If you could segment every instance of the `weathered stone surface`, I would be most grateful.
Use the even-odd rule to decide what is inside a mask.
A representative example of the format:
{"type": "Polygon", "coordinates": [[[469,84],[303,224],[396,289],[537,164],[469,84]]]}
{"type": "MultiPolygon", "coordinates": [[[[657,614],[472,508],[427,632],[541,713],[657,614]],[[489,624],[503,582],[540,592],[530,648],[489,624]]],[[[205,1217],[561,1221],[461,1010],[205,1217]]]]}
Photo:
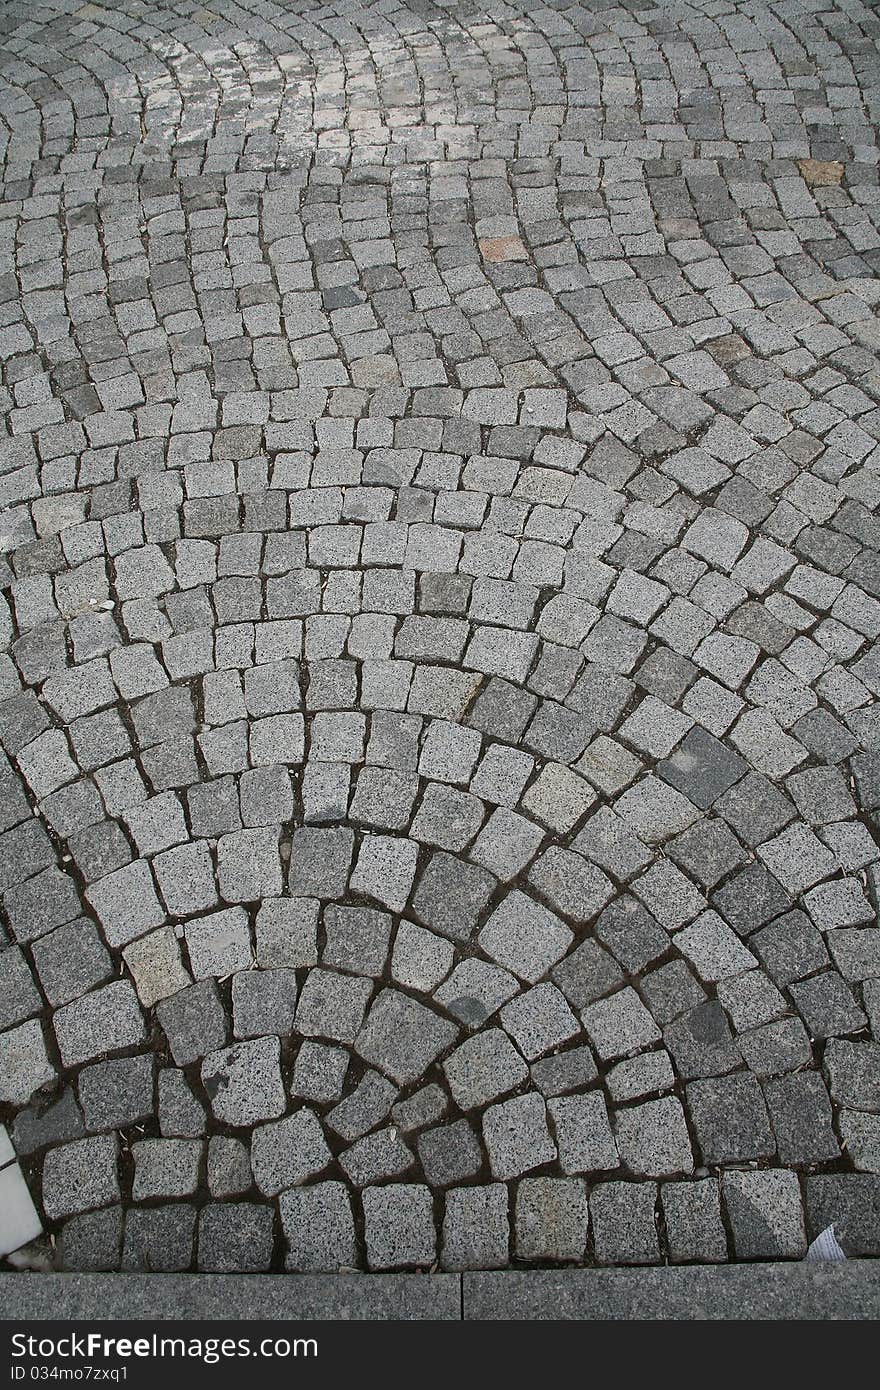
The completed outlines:
{"type": "Polygon", "coordinates": [[[589,1216],[586,1185],[579,1179],[525,1178],[518,1184],[516,1202],[516,1251],[520,1259],[580,1263],[584,1258],[589,1216]]]}
{"type": "Polygon", "coordinates": [[[325,1140],[321,1126],[314,1112],[304,1107],[284,1119],[254,1129],[251,1150],[251,1163],[255,1181],[259,1189],[268,1196],[273,1196],[285,1188],[299,1185],[322,1171],[331,1162],[331,1154],[325,1140]]]}
{"type": "Polygon", "coordinates": [[[429,1267],[436,1257],[436,1239],[430,1190],[424,1185],[398,1184],[366,1188],[362,1196],[366,1236],[367,1259],[370,1268],[375,1270],[429,1267]]]}
{"type": "Polygon", "coordinates": [[[286,1268],[298,1272],[335,1272],[341,1269],[355,1267],[359,1259],[350,1197],[344,1183],[329,1181],[302,1188],[294,1188],[282,1193],[279,1199],[281,1221],[287,1246],[286,1268]]]}
{"type": "Polygon", "coordinates": [[[373,1004],[355,1044],[357,1052],[367,1061],[376,1066],[401,1085],[416,1080],[439,1054],[451,1045],[459,1031],[456,1025],[398,991],[387,989],[379,994],[373,1004]]]}
{"type": "Polygon", "coordinates": [[[201,1066],[201,1079],[215,1116],[229,1125],[242,1128],[261,1121],[274,1119],[285,1111],[285,1096],[280,1067],[280,1049],[277,1037],[238,1043],[226,1049],[212,1052],[205,1057],[201,1066]]]}
{"type": "Polygon", "coordinates": [[[279,19],[275,9],[119,0],[114,6],[7,6],[1,31],[5,176],[0,188],[0,1174],[10,1196],[1,1245],[42,1226],[68,1265],[139,1272],[403,1271],[541,1264],[800,1260],[793,1180],[870,1229],[880,1113],[878,398],[878,220],[871,6],[844,4],[771,6],[672,5],[630,17],[604,5],[555,4],[551,24],[523,7],[378,5],[356,0],[279,19]]]}

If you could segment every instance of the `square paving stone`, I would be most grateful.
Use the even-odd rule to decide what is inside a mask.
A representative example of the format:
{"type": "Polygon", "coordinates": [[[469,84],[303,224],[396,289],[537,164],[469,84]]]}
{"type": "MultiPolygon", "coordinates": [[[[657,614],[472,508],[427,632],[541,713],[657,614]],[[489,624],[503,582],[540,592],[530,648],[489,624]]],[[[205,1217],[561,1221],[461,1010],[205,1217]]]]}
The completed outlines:
{"type": "Polygon", "coordinates": [[[461,861],[452,855],[439,852],[432,856],[421,876],[413,898],[412,911],[416,918],[432,930],[454,941],[465,942],[469,940],[480,916],[497,884],[495,877],[485,869],[461,861]]]}
{"type": "Polygon", "coordinates": [[[704,819],[676,838],[668,847],[669,856],[705,889],[710,890],[736,868],[745,863],[748,857],[739,843],[722,821],[715,819],[704,819]]]}
{"type": "Polygon", "coordinates": [[[618,1168],[620,1161],[617,1148],[611,1129],[604,1097],[601,1091],[595,1090],[582,1095],[564,1096],[550,1099],[547,1104],[557,1142],[560,1167],[565,1174],[589,1173],[618,1168]]]}
{"type": "Polygon", "coordinates": [[[217,843],[217,870],[220,895],[226,902],[235,903],[257,901],[280,894],[282,887],[281,867],[278,849],[278,828],[264,827],[231,832],[220,837],[217,843]]]}
{"type": "Polygon", "coordinates": [[[279,1040],[275,1037],[239,1042],[228,1048],[209,1053],[202,1062],[201,1078],[215,1117],[222,1122],[237,1128],[247,1127],[257,1122],[275,1119],[285,1111],[286,1101],[280,1066],[279,1040]]]}
{"type": "Polygon", "coordinates": [[[592,1189],[589,1201],[596,1260],[602,1265],[647,1265],[660,1263],[660,1252],[655,1220],[657,1183],[605,1182],[592,1189]]]}
{"type": "Polygon", "coordinates": [[[511,973],[476,957],[469,957],[461,961],[435,993],[435,1000],[470,1030],[478,1028],[503,1004],[519,990],[519,984],[511,973]]]}
{"type": "Polygon", "coordinates": [[[161,895],[169,912],[177,916],[186,916],[216,906],[218,900],[213,865],[206,841],[197,841],[170,849],[153,859],[153,868],[161,895]]]}
{"type": "Polygon", "coordinates": [[[804,1070],[785,1076],[774,1077],[764,1082],[764,1094],[777,1144],[780,1163],[787,1165],[805,1165],[837,1160],[840,1154],[840,1146],[832,1125],[832,1108],[825,1084],[819,1072],[804,1070]]]}
{"type": "Polygon", "coordinates": [[[112,947],[122,946],[165,922],[166,915],[156,895],[151,871],[147,861],[137,860],[90,885],[84,894],[96,913],[108,944],[112,947]]]}
{"type": "Polygon", "coordinates": [[[840,1115],[839,1123],[842,1141],[857,1170],[880,1174],[880,1116],[845,1109],[840,1115]]]}
{"type": "Polygon", "coordinates": [[[415,874],[418,849],[414,842],[385,836],[367,834],[363,839],[351,878],[351,887],[353,891],[367,895],[392,911],[402,912],[406,906],[415,874]]]}
{"type": "Polygon", "coordinates": [[[405,1133],[410,1133],[427,1125],[438,1122],[446,1115],[449,1108],[448,1098],[440,1086],[432,1082],[418,1090],[412,1095],[397,1103],[392,1109],[392,1122],[397,1128],[405,1133]]]}
{"type": "Polygon", "coordinates": [[[834,1038],[827,1043],[824,1055],[824,1069],[832,1099],[838,1105],[859,1110],[880,1112],[880,1044],[870,1040],[853,1041],[834,1038]]]}
{"type": "Polygon", "coordinates": [[[727,1172],[722,1177],[722,1192],[731,1227],[735,1254],[740,1259],[754,1259],[803,1258],[807,1246],[802,1199],[797,1175],[777,1169],[753,1172],[727,1172]]]}
{"type": "Polygon", "coordinates": [[[586,1187],[583,1181],[575,1178],[523,1178],[517,1186],[515,1212],[516,1252],[519,1260],[530,1260],[581,1263],[584,1259],[589,1223],[589,1210],[586,1187]]]}
{"type": "Polygon", "coordinates": [[[279,1198],[280,1217],[287,1247],[285,1266],[288,1270],[302,1273],[337,1272],[343,1269],[355,1269],[358,1265],[358,1249],[350,1197],[345,1185],[335,1180],[284,1191],[279,1198]]]}
{"type": "Polygon", "coordinates": [[[120,1192],[117,1170],[118,1144],[115,1134],[82,1139],[50,1149],[44,1160],[42,1180],[42,1201],[47,1217],[54,1219],[100,1207],[119,1200],[120,1192]]]}
{"type": "Polygon", "coordinates": [[[434,1223],[432,1194],[427,1186],[413,1184],[367,1187],[362,1194],[367,1260],[370,1269],[376,1271],[398,1269],[430,1268],[436,1257],[436,1232],[434,1223]]]}
{"type": "Polygon", "coordinates": [[[530,1071],[533,1083],[547,1097],[560,1095],[570,1091],[577,1091],[597,1078],[596,1064],[591,1051],[587,1046],[581,1046],[546,1057],[532,1064],[530,1071]]]}
{"type": "Polygon", "coordinates": [[[754,970],[718,983],[717,988],[718,998],[736,1030],[741,1032],[772,1021],[788,1011],[785,998],[768,977],[760,970],[754,970]]]}
{"type": "Polygon", "coordinates": [[[193,1093],[184,1073],[174,1068],[167,1067],[161,1069],[158,1076],[158,1110],[160,1131],[164,1137],[174,1137],[193,1138],[202,1136],[206,1129],[206,1116],[203,1106],[193,1093]]]}
{"type": "Polygon", "coordinates": [[[196,919],[188,923],[185,929],[186,942],[194,977],[199,980],[211,976],[222,978],[236,971],[248,970],[253,960],[249,920],[242,908],[228,908],[196,919]]]}
{"type": "Polygon", "coordinates": [[[545,1102],[542,1096],[531,1093],[488,1107],[482,1119],[484,1141],[488,1154],[493,1176],[502,1181],[515,1177],[555,1160],[557,1150],[548,1128],[545,1102]]]}
{"type": "Polygon", "coordinates": [[[362,1188],[380,1181],[401,1176],[413,1167],[415,1162],[413,1154],[392,1127],[386,1127],[360,1139],[339,1156],[339,1164],[348,1179],[355,1187],[362,1188]]]}
{"type": "Polygon", "coordinates": [[[187,1197],[194,1194],[198,1185],[203,1146],[200,1140],[163,1138],[140,1140],[131,1145],[131,1152],[134,1163],[132,1194],[135,1201],[156,1198],[187,1197]]]}
{"type": "Polygon", "coordinates": [[[452,967],[455,953],[452,943],[412,923],[404,921],[400,925],[395,938],[391,967],[391,974],[394,980],[406,987],[421,992],[432,991],[445,979],[452,967]]]}
{"type": "Polygon", "coordinates": [[[791,908],[793,900],[774,877],[756,860],[731,878],[712,894],[712,906],[725,921],[742,937],[746,937],[791,908]]]}
{"type": "Polygon", "coordinates": [[[614,809],[625,825],[644,845],[657,845],[689,828],[699,817],[699,812],[688,799],[668,784],[649,774],[641,781],[628,789],[617,799],[614,809]]]}
{"type": "Polygon", "coordinates": [[[7,890],[21,883],[55,861],[55,855],[48,837],[40,824],[33,819],[0,834],[0,889],[7,890]]]}
{"type": "Polygon", "coordinates": [[[623,974],[612,956],[593,940],[588,938],[555,966],[551,972],[552,979],[560,988],[574,1008],[581,1009],[623,984],[623,974]]]}
{"type": "Polygon", "coordinates": [[[70,1066],[98,1057],[105,1053],[139,1045],[146,1040],[144,1020],[135,991],[129,981],[117,980],[58,1009],[52,1020],[59,1049],[65,1065],[70,1066]]]}
{"type": "Polygon", "coordinates": [[[657,1022],[664,1025],[706,999],[706,993],[684,961],[675,959],[642,977],[642,990],[651,1012],[657,1022]]]}
{"type": "Polygon", "coordinates": [[[121,1267],[125,1272],[170,1273],[187,1270],[192,1263],[197,1212],[194,1208],[184,1202],[148,1208],[129,1208],[126,1213],[121,1267]]]}
{"type": "Polygon", "coordinates": [[[544,837],[544,831],[532,822],[505,807],[498,807],[489,818],[470,850],[470,856],[474,861],[490,871],[502,882],[507,882],[520,873],[535,855],[544,837]]]}
{"type": "Polygon", "coordinates": [[[736,1069],[741,1063],[742,1054],[733,1037],[727,1018],[721,1005],[717,1000],[707,1000],[692,1009],[688,1010],[664,1029],[663,1040],[674,1060],[677,1073],[683,1079],[721,1075],[736,1069]]]}
{"type": "Polygon", "coordinates": [[[389,914],[374,909],[334,906],[325,909],[324,920],[326,940],[322,954],[322,962],[332,967],[375,977],[382,975],[388,955],[392,920],[389,914]]]}
{"type": "Polygon", "coordinates": [[[398,991],[386,987],[376,998],[364,1025],[355,1042],[355,1049],[360,1056],[403,1086],[416,1081],[439,1055],[453,1044],[459,1033],[458,1026],[398,991]]]}
{"type": "Polygon", "coordinates": [[[45,934],[53,928],[73,920],[82,913],[82,905],[76,885],[68,875],[55,868],[48,868],[25,881],[9,888],[3,893],[3,906],[14,938],[20,943],[29,942],[45,934]]]}
{"type": "Polygon", "coordinates": [[[71,1086],[67,1087],[56,1100],[48,1096],[38,1096],[32,1105],[18,1111],[12,1131],[15,1150],[19,1155],[28,1155],[51,1145],[82,1137],[85,1133],[82,1115],[71,1086]]]}
{"type": "Polygon", "coordinates": [[[528,1076],[528,1067],[505,1033],[500,1028],[491,1028],[482,1031],[460,1044],[443,1063],[443,1068],[454,1099],[461,1109],[468,1110],[480,1108],[499,1096],[517,1088],[528,1076]]]}
{"type": "Polygon", "coordinates": [[[491,915],[479,935],[479,946],[497,963],[533,985],[565,954],[573,939],[573,934],[558,917],[519,890],[513,890],[491,915]]]}
{"type": "Polygon", "coordinates": [[[413,803],[418,789],[418,781],[414,776],[397,772],[392,769],[365,767],[358,776],[356,792],[350,810],[351,820],[379,829],[404,831],[410,822],[413,803]]]}
{"type": "Polygon", "coordinates": [[[332,1158],[320,1122],[313,1111],[305,1107],[276,1122],[260,1126],[254,1130],[251,1145],[251,1164],[256,1185],[266,1196],[274,1196],[285,1188],[299,1185],[326,1169],[332,1158]]]}
{"type": "Polygon", "coordinates": [[[729,823],[735,834],[749,846],[756,846],[780,831],[797,816],[794,805],[775,784],[759,772],[750,771],[714,804],[714,809],[729,823]]]}
{"type": "Polygon", "coordinates": [[[398,1095],[397,1087],[378,1073],[368,1070],[363,1075],[354,1090],[349,1092],[326,1116],[327,1122],[335,1132],[348,1141],[355,1140],[385,1119],[398,1095]]]}
{"type": "Polygon", "coordinates": [[[271,970],[243,970],[234,975],[232,981],[233,1031],[236,1038],[248,1038],[268,1035],[287,1036],[293,1029],[297,997],[295,972],[291,970],[271,970]]]}
{"type": "Polygon", "coordinates": [[[140,1002],[145,1007],[150,1007],[160,1000],[174,994],[183,989],[192,982],[189,972],[184,966],[181,956],[180,941],[174,928],[167,924],[130,943],[123,951],[123,959],[133,978],[140,1002]]]}
{"type": "Polygon", "coordinates": [[[349,1053],[343,1048],[306,1040],[301,1045],[294,1064],[291,1088],[291,1093],[306,1099],[326,1104],[336,1101],[341,1096],[350,1060],[349,1053]]]}
{"type": "Polygon", "coordinates": [[[418,810],[410,828],[411,838],[454,852],[462,852],[476,835],[485,817],[485,806],[476,797],[452,787],[436,783],[429,783],[425,790],[418,810]]]}
{"type": "Polygon", "coordinates": [[[804,906],[817,927],[826,933],[841,929],[874,923],[876,916],[874,908],[865,895],[859,882],[852,877],[822,884],[806,893],[803,900],[804,906]]]}
{"type": "Polygon", "coordinates": [[[576,773],[561,764],[549,763],[544,766],[538,776],[527,789],[522,799],[523,809],[544,824],[555,834],[562,835],[573,829],[587,811],[595,803],[596,794],[586,781],[576,773]]]}
{"type": "Polygon", "coordinates": [[[508,1189],[502,1182],[489,1185],[452,1189],[446,1194],[440,1263],[442,1268],[448,1270],[481,1270],[506,1268],[509,1261],[509,1244],[508,1189]]]}
{"type": "Polygon", "coordinates": [[[809,1038],[800,1020],[789,1018],[775,1020],[757,1029],[740,1033],[737,1040],[741,1053],[752,1072],[759,1077],[768,1076],[792,1071],[812,1061],[812,1051],[809,1038]]]}
{"type": "Polygon", "coordinates": [[[575,923],[582,924],[592,919],[614,894],[614,888],[607,876],[581,856],[556,846],[551,846],[532,865],[528,875],[528,881],[540,895],[546,899],[554,909],[575,923]]]}
{"type": "Polygon", "coordinates": [[[296,1030],[307,1037],[321,1037],[336,1041],[351,1043],[357,1036],[362,1024],[367,1004],[373,989],[372,981],[348,976],[318,968],[310,971],[301,990],[296,1015],[296,1030]]]}
{"type": "Polygon", "coordinates": [[[122,1129],[152,1116],[155,1109],[155,1060],[150,1054],[108,1060],[82,1069],[78,1079],[78,1092],[87,1130],[92,1132],[122,1129]]]}
{"type": "Polygon", "coordinates": [[[151,856],[185,841],[187,837],[187,830],[181,805],[173,792],[164,792],[138,806],[131,807],[123,811],[123,817],[134,839],[139,853],[143,856],[151,856]]]}
{"type": "Polygon", "coordinates": [[[32,948],[34,960],[40,983],[50,1003],[55,1006],[62,1005],[78,997],[107,979],[113,971],[110,957],[94,924],[85,918],[80,918],[57,928],[35,941],[32,948]]]}
{"type": "Polygon", "coordinates": [[[622,895],[609,905],[601,914],[595,926],[595,934],[629,973],[640,972],[647,965],[666,954],[670,947],[670,937],[642,904],[629,895],[622,895]]]}
{"type": "Polygon", "coordinates": [[[272,1208],[251,1203],[212,1203],[200,1209],[198,1225],[198,1267],[201,1271],[224,1273],[254,1273],[270,1270],[274,1247],[274,1212],[272,1208]]]}
{"type": "Polygon", "coordinates": [[[749,771],[744,759],[707,731],[697,726],[688,731],[678,748],[657,767],[658,775],[673,786],[697,806],[704,810],[710,807],[749,771]]]}
{"type": "Polygon", "coordinates": [[[209,978],[190,986],[167,998],[160,1000],[156,1008],[157,1019],[168,1040],[173,1058],[178,1066],[186,1066],[223,1046],[228,1036],[228,1019],[215,980],[209,978]]]}
{"type": "Polygon", "coordinates": [[[609,807],[600,807],[588,820],[573,842],[574,849],[618,879],[627,881],[650,863],[652,858],[651,853],[635,832],[609,807]]]}
{"type": "Polygon", "coordinates": [[[577,1018],[570,1010],[562,993],[553,984],[545,983],[520,994],[501,1009],[500,1016],[502,1025],[514,1040],[523,1056],[530,1062],[581,1032],[577,1018]]]}
{"type": "Polygon", "coordinates": [[[109,1272],[118,1270],[120,1266],[124,1212],[121,1206],[114,1206],[91,1212],[87,1212],[65,1221],[60,1233],[57,1246],[59,1269],[72,1273],[109,1272]]]}
{"type": "Polygon", "coordinates": [[[863,982],[872,979],[880,978],[880,934],[874,929],[844,929],[828,932],[827,943],[835,963],[844,979],[851,983],[863,982]]]}
{"type": "Polygon", "coordinates": [[[807,1219],[807,1238],[811,1241],[830,1225],[834,1225],[835,1235],[849,1258],[880,1256],[880,1175],[843,1173],[838,1174],[807,1176],[805,1182],[805,1200],[807,1219]]]}
{"type": "Polygon", "coordinates": [[[447,1187],[477,1176],[483,1164],[483,1154],[475,1132],[467,1120],[462,1119],[451,1124],[423,1132],[417,1140],[418,1153],[426,1178],[432,1187],[447,1187]]]}
{"type": "Polygon", "coordinates": [[[641,900],[662,926],[669,930],[678,929],[699,915],[706,907],[706,900],[686,876],[679,871],[668,859],[660,859],[640,878],[632,886],[632,891],[641,900]]]}
{"type": "Polygon", "coordinates": [[[710,1164],[740,1163],[775,1156],[776,1147],[767,1112],[758,1082],[750,1074],[738,1073],[733,1075],[690,1082],[686,1089],[687,1106],[704,1162],[710,1164]]]}
{"type": "Polygon", "coordinates": [[[252,1172],[247,1148],[242,1141],[226,1136],[213,1136],[208,1143],[207,1167],[208,1187],[214,1197],[224,1197],[248,1192],[252,1185],[252,1172]]]}
{"type": "Polygon", "coordinates": [[[255,929],[257,963],[263,968],[281,967],[293,969],[317,965],[317,927],[319,908],[318,900],[307,898],[277,898],[264,900],[257,913],[255,929]]]}
{"type": "Polygon", "coordinates": [[[699,978],[708,983],[714,983],[749,970],[757,965],[755,958],[729,926],[712,910],[702,914],[695,922],[675,934],[674,943],[676,947],[692,965],[699,978]]]}
{"type": "Polygon", "coordinates": [[[714,1178],[664,1183],[661,1188],[661,1199],[666,1228],[666,1235],[670,1259],[673,1264],[698,1262],[717,1263],[728,1259],[727,1236],[722,1220],[718,1180],[714,1178]]]}
{"type": "Polygon", "coordinates": [[[783,987],[830,964],[825,944],[820,933],[802,912],[790,912],[780,917],[754,934],[749,943],[763,965],[777,985],[783,987]]]}
{"type": "Polygon", "coordinates": [[[582,1021],[589,1040],[603,1061],[611,1061],[647,1047],[661,1039],[660,1030],[632,987],[628,986],[606,998],[593,1003],[583,1010],[582,1021]]]}
{"type": "Polygon", "coordinates": [[[676,1097],[666,1097],[615,1111],[615,1136],[622,1163],[635,1175],[653,1177],[693,1172],[694,1160],[683,1107],[676,1097]]]}
{"type": "Polygon", "coordinates": [[[15,946],[0,950],[0,1027],[7,1028],[24,1020],[42,1009],[42,999],[36,987],[29,967],[20,949],[15,946]]]}
{"type": "Polygon", "coordinates": [[[837,866],[834,855],[822,843],[811,829],[801,823],[788,827],[778,836],[761,844],[758,852],[771,872],[791,895],[799,895],[835,870],[837,866]]]}

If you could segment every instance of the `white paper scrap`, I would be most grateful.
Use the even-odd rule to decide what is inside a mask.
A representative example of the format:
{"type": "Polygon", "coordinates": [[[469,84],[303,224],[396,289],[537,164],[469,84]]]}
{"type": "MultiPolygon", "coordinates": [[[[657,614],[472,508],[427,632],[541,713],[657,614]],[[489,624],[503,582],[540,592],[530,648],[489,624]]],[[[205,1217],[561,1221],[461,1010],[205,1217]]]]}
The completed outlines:
{"type": "Polygon", "coordinates": [[[847,1258],[836,1238],[833,1223],[822,1231],[809,1246],[805,1257],[806,1261],[841,1261],[847,1258]]]}

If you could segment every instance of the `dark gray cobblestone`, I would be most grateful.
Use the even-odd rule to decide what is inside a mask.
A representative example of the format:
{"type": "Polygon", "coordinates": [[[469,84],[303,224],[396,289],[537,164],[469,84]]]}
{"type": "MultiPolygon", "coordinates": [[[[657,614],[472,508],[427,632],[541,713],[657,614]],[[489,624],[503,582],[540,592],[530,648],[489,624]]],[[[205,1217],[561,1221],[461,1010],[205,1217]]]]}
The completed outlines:
{"type": "Polygon", "coordinates": [[[5,7],[0,85],[0,1255],[74,1271],[334,1272],[795,1260],[830,1222],[850,1256],[880,1252],[880,727],[879,18],[860,0],[812,4],[508,5],[243,0],[236,9],[56,1],[5,7]]]}

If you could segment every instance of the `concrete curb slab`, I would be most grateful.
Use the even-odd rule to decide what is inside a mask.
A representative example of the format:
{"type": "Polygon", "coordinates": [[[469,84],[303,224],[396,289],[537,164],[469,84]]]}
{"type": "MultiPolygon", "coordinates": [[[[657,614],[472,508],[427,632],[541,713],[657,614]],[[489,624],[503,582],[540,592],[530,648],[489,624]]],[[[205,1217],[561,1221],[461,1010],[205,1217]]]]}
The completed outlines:
{"type": "Polygon", "coordinates": [[[463,1302],[468,1320],[514,1320],[535,1319],[574,1320],[851,1320],[874,1319],[880,1315],[880,1261],[854,1261],[824,1265],[793,1263],[729,1266],[641,1269],[594,1269],[562,1272],[542,1271],[465,1274],[463,1302]]]}
{"type": "Polygon", "coordinates": [[[44,1320],[61,1319],[107,1320],[234,1321],[460,1320],[461,1314],[461,1284],[459,1275],[218,1275],[0,1274],[0,1319],[44,1320]]]}
{"type": "Polygon", "coordinates": [[[833,1266],[790,1263],[651,1269],[603,1269],[420,1275],[188,1275],[22,1274],[0,1275],[0,1320],[31,1322],[44,1320],[323,1321],[698,1320],[872,1320],[880,1316],[880,1261],[851,1261],[833,1266]]]}

